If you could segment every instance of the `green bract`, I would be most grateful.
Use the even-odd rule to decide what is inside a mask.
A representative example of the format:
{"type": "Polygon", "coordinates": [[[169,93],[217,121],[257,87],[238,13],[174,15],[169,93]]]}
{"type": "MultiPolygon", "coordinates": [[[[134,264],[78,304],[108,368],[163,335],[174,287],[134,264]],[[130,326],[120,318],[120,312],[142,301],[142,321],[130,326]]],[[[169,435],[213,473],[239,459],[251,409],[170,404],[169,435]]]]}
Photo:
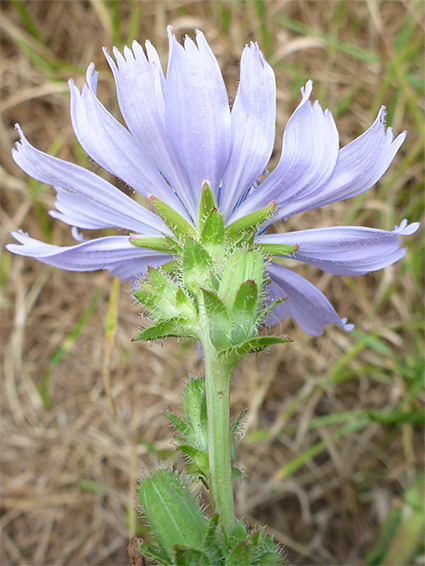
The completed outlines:
{"type": "Polygon", "coordinates": [[[155,196],[151,195],[149,201],[152,206],[170,229],[175,235],[185,234],[189,236],[196,237],[196,231],[194,227],[171,207],[155,196]]]}
{"type": "Polygon", "coordinates": [[[208,338],[219,354],[228,361],[229,367],[234,367],[246,354],[258,352],[273,344],[287,340],[279,337],[257,337],[260,322],[270,307],[264,309],[265,262],[271,254],[290,255],[297,247],[268,244],[259,246],[254,244],[254,235],[259,226],[271,216],[275,208],[274,203],[241,219],[225,228],[223,217],[217,208],[211,188],[205,182],[200,200],[197,230],[170,207],[154,196],[149,201],[174,235],[161,238],[141,238],[134,236],[130,240],[133,244],[168,253],[176,259],[164,270],[149,269],[147,281],[143,282],[133,296],[150,311],[154,324],[136,336],[134,340],[153,340],[170,336],[195,338],[202,343],[208,338]]]}
{"type": "Polygon", "coordinates": [[[182,255],[182,279],[185,286],[191,292],[198,298],[202,287],[210,288],[212,285],[213,263],[211,257],[202,245],[195,240],[188,237],[185,242],[182,255]]]}
{"type": "Polygon", "coordinates": [[[276,203],[273,202],[265,207],[255,211],[237,220],[228,226],[226,230],[228,238],[232,240],[237,240],[241,233],[254,231],[255,233],[261,225],[273,214],[276,208],[276,203]]]}

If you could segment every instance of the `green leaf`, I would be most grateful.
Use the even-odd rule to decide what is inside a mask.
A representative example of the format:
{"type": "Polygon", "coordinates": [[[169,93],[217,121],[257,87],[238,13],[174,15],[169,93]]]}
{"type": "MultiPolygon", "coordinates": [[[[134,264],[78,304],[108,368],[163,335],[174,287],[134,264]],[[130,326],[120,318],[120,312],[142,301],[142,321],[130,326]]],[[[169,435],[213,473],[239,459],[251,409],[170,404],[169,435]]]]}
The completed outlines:
{"type": "Polygon", "coordinates": [[[166,240],[173,255],[177,255],[182,252],[182,247],[181,240],[177,240],[173,237],[172,236],[164,235],[164,239],[166,240]]]}
{"type": "Polygon", "coordinates": [[[241,358],[247,355],[260,352],[273,345],[293,341],[288,337],[284,336],[280,337],[274,336],[257,336],[237,345],[222,351],[220,353],[223,357],[235,355],[241,358]]]}
{"type": "Polygon", "coordinates": [[[187,238],[183,250],[183,264],[182,268],[184,285],[197,296],[199,293],[200,287],[210,287],[211,282],[210,273],[212,266],[212,261],[210,256],[200,244],[191,238],[187,238]]]}
{"type": "Polygon", "coordinates": [[[161,296],[140,289],[140,290],[133,292],[134,297],[150,311],[155,318],[160,319],[168,319],[171,317],[176,317],[180,314],[176,307],[171,304],[167,299],[161,296]]]}
{"type": "Polygon", "coordinates": [[[231,331],[231,326],[230,319],[225,306],[222,301],[214,292],[202,289],[206,313],[208,318],[210,339],[214,346],[218,349],[223,349],[228,347],[231,343],[230,337],[231,331]]]}
{"type": "Polygon", "coordinates": [[[192,379],[185,386],[183,394],[183,410],[188,423],[197,428],[201,423],[201,410],[202,400],[205,395],[205,381],[203,376],[198,378],[192,379]]]}
{"type": "Polygon", "coordinates": [[[272,202],[267,206],[243,217],[230,224],[226,229],[226,234],[229,240],[236,240],[242,232],[257,231],[258,227],[273,214],[276,209],[276,203],[272,202]]]}
{"type": "Polygon", "coordinates": [[[215,199],[210,186],[206,181],[203,185],[200,203],[199,210],[199,230],[202,231],[205,222],[208,217],[212,211],[216,208],[216,204],[215,199]]]}
{"type": "Polygon", "coordinates": [[[246,248],[251,249],[254,247],[255,241],[255,232],[254,230],[252,231],[239,233],[241,234],[235,238],[237,239],[232,239],[231,243],[234,245],[235,249],[242,248],[246,248]]]}
{"type": "Polygon", "coordinates": [[[177,291],[176,298],[176,305],[180,314],[189,318],[193,318],[197,320],[197,311],[195,303],[192,300],[180,286],[177,291]]]}
{"type": "Polygon", "coordinates": [[[235,467],[232,467],[232,479],[238,479],[242,477],[242,475],[243,475],[241,470],[235,467]]]}
{"type": "Polygon", "coordinates": [[[196,239],[197,232],[194,227],[171,207],[153,195],[151,195],[148,200],[152,206],[165,223],[175,235],[179,237],[184,236],[190,236],[196,239]]]}
{"type": "Polygon", "coordinates": [[[284,564],[283,560],[282,559],[276,551],[276,553],[272,552],[267,552],[261,555],[259,559],[259,563],[261,566],[264,565],[276,565],[276,566],[284,564]]]}
{"type": "Polygon", "coordinates": [[[246,250],[237,250],[230,258],[223,273],[219,288],[219,294],[229,311],[232,310],[236,295],[239,289],[241,284],[249,280],[255,281],[258,289],[262,288],[264,273],[264,261],[260,252],[256,251],[249,252],[246,250]]]}
{"type": "Polygon", "coordinates": [[[250,548],[247,542],[241,542],[233,548],[230,552],[226,561],[226,566],[251,566],[250,553],[250,548]]]}
{"type": "MultiPolygon", "coordinates": [[[[225,269],[222,275],[221,280],[219,286],[219,296],[231,310],[234,300],[235,293],[232,300],[231,292],[232,286],[235,282],[236,271],[239,263],[243,261],[244,257],[249,253],[245,250],[238,250],[232,254],[229,258],[225,269]],[[229,299],[226,298],[230,295],[229,299]]],[[[243,282],[244,281],[240,281],[239,284],[243,282]]]]}
{"type": "Polygon", "coordinates": [[[201,471],[203,475],[207,478],[209,474],[209,462],[208,453],[195,447],[188,445],[182,445],[178,447],[180,451],[187,455],[197,468],[201,471]]]}
{"type": "Polygon", "coordinates": [[[201,235],[201,243],[213,258],[218,258],[223,257],[224,253],[225,235],[224,220],[222,215],[218,210],[214,209],[205,220],[204,226],[201,235]]]}
{"type": "Polygon", "coordinates": [[[251,545],[252,549],[256,552],[257,552],[262,549],[261,548],[262,542],[263,544],[264,535],[261,531],[257,531],[255,532],[250,534],[249,540],[250,540],[251,545]]]}
{"type": "Polygon", "coordinates": [[[260,322],[265,319],[265,318],[274,308],[274,307],[283,302],[289,299],[289,297],[280,297],[261,310],[260,311],[258,315],[258,322],[260,322]]]}
{"type": "Polygon", "coordinates": [[[280,554],[279,548],[273,541],[273,540],[262,531],[258,531],[249,535],[249,541],[251,545],[251,559],[253,564],[270,564],[279,565],[284,563],[280,554]]]}
{"type": "Polygon", "coordinates": [[[192,435],[193,443],[199,448],[205,451],[208,451],[208,429],[207,410],[204,378],[192,379],[185,387],[183,394],[183,408],[186,420],[192,431],[192,435]]]}
{"type": "Polygon", "coordinates": [[[173,413],[167,412],[168,413],[164,413],[164,416],[169,419],[172,424],[177,431],[182,435],[185,440],[190,436],[191,432],[191,427],[182,419],[173,413]]]}
{"type": "Polygon", "coordinates": [[[165,253],[172,254],[174,250],[170,245],[170,240],[163,237],[149,237],[129,236],[129,242],[138,247],[141,247],[165,253]]]}
{"type": "Polygon", "coordinates": [[[219,516],[216,514],[211,517],[208,521],[206,532],[204,538],[202,542],[202,548],[205,552],[209,556],[211,564],[222,564],[222,551],[220,547],[217,535],[217,529],[219,522],[219,516]]]}
{"type": "Polygon", "coordinates": [[[192,337],[197,339],[196,332],[192,325],[188,324],[187,319],[180,317],[175,317],[165,321],[161,321],[154,325],[145,329],[145,330],[131,340],[133,341],[148,340],[154,340],[169,337],[192,337]]]}
{"type": "Polygon", "coordinates": [[[180,546],[176,546],[174,550],[175,566],[211,566],[210,560],[207,554],[200,550],[193,548],[189,548],[180,546]]]}
{"type": "Polygon", "coordinates": [[[264,277],[264,261],[263,257],[261,253],[257,251],[253,251],[248,253],[246,260],[246,263],[240,266],[241,271],[242,272],[238,273],[242,283],[246,280],[253,280],[257,284],[258,290],[262,288],[264,277]]]}
{"type": "Polygon", "coordinates": [[[246,542],[247,538],[247,534],[245,526],[241,521],[237,522],[230,535],[229,540],[229,545],[234,546],[242,542],[246,542]]]}
{"type": "Polygon", "coordinates": [[[170,558],[173,554],[173,548],[177,545],[192,547],[199,547],[205,535],[207,527],[207,520],[195,498],[181,478],[169,470],[162,469],[154,472],[152,476],[142,481],[139,488],[139,498],[146,519],[153,532],[156,540],[161,548],[170,558]]]}
{"type": "Polygon", "coordinates": [[[231,314],[231,321],[232,325],[231,338],[232,344],[236,345],[244,341],[256,333],[258,313],[258,294],[257,285],[253,280],[248,280],[241,284],[235,298],[231,314]]]}
{"type": "Polygon", "coordinates": [[[147,558],[151,558],[155,560],[159,565],[172,565],[173,563],[170,557],[159,547],[143,543],[142,545],[138,545],[138,549],[141,555],[147,558]]]}
{"type": "Polygon", "coordinates": [[[157,294],[162,296],[172,303],[174,304],[176,300],[177,287],[175,283],[168,278],[165,274],[155,268],[149,267],[148,270],[148,274],[149,278],[153,291],[157,294]]]}
{"type": "Polygon", "coordinates": [[[239,437],[241,433],[242,427],[242,422],[246,414],[246,410],[241,411],[241,412],[231,428],[231,434],[230,438],[231,442],[231,455],[232,465],[236,459],[236,442],[239,437]]]}
{"type": "Polygon", "coordinates": [[[175,273],[178,267],[177,261],[173,260],[161,266],[161,271],[165,273],[169,273],[171,274],[175,273]]]}

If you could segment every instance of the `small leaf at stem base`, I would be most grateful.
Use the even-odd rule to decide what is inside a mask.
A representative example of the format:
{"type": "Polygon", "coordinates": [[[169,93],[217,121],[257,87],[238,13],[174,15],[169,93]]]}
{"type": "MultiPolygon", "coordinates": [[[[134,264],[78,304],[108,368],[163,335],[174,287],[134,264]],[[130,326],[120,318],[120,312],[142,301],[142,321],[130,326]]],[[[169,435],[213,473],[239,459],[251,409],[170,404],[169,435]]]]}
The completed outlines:
{"type": "Polygon", "coordinates": [[[139,489],[139,496],[144,515],[154,534],[155,538],[163,552],[172,558],[175,545],[191,547],[198,547],[203,539],[207,529],[207,519],[198,503],[180,476],[170,470],[162,469],[154,472],[151,477],[144,479],[141,483],[139,489]]]}

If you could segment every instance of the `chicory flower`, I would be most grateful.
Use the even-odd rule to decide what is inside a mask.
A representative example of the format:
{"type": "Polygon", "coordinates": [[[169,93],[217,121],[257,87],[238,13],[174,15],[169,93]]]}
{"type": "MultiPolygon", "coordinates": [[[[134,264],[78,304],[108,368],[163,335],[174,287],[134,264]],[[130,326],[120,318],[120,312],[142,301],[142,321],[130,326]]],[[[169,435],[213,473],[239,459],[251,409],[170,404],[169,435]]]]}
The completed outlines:
{"type": "MultiPolygon", "coordinates": [[[[332,274],[357,276],[388,266],[402,258],[407,250],[400,248],[400,236],[412,235],[420,225],[404,220],[391,231],[352,226],[315,229],[284,233],[264,234],[269,225],[293,215],[358,195],[372,187],[386,171],[405,138],[405,132],[393,139],[392,129],[385,126],[385,109],[381,108],[373,125],[357,139],[340,149],[338,132],[331,113],[310,100],[313,85],[310,80],[301,91],[301,101],[291,117],[284,132],[281,158],[275,169],[264,178],[275,140],[276,96],[275,75],[256,43],[248,44],[242,52],[240,80],[232,110],[218,63],[202,32],[196,31],[196,43],[188,37],[181,46],[168,27],[169,59],[167,72],[164,76],[157,52],[148,40],[145,45],[146,53],[137,41],[122,54],[114,47],[114,59],[105,49],[105,55],[114,75],[120,109],[127,128],[115,119],[96,96],[98,74],[91,63],[82,92],[70,80],[72,125],[78,140],[89,156],[106,170],[148,199],[152,194],[168,205],[197,229],[200,196],[204,183],[208,181],[226,225],[273,203],[274,212],[261,227],[255,240],[258,245],[275,244],[295,246],[296,251],[288,256],[273,257],[266,267],[270,280],[267,297],[270,302],[282,296],[290,297],[274,308],[271,322],[291,316],[308,334],[319,335],[325,324],[336,323],[348,330],[353,327],[340,318],[326,297],[313,284],[282,264],[286,258],[307,263],[332,274]]],[[[133,245],[129,236],[160,238],[173,235],[161,218],[101,177],[79,166],[45,154],[32,147],[19,128],[20,140],[13,152],[14,160],[29,176],[55,187],[57,198],[52,216],[70,225],[75,239],[82,240],[78,229],[120,228],[129,233],[80,241],[77,245],[62,247],[41,242],[20,231],[12,234],[20,244],[8,244],[8,250],[59,268],[75,271],[105,269],[122,279],[135,281],[144,275],[149,266],[160,267],[174,259],[169,253],[133,245]]]]}

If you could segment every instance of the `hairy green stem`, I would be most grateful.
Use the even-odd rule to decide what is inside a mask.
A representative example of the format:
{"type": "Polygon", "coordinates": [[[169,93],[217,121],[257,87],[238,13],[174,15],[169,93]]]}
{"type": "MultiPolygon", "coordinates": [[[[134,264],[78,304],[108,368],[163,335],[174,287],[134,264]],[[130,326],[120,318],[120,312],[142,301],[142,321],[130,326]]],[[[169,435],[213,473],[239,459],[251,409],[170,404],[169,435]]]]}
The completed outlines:
{"type": "Polygon", "coordinates": [[[214,511],[219,514],[220,520],[226,532],[230,533],[234,526],[236,521],[235,517],[232,478],[230,408],[230,382],[233,369],[221,357],[210,339],[208,319],[202,294],[198,295],[200,331],[200,340],[203,352],[205,369],[205,379],[208,425],[208,445],[210,481],[209,485],[212,504],[214,511]]]}
{"type": "Polygon", "coordinates": [[[222,361],[218,358],[216,350],[209,340],[202,343],[204,357],[208,423],[209,464],[210,470],[210,488],[214,511],[218,513],[221,521],[227,533],[231,531],[235,524],[235,518],[232,479],[231,444],[230,439],[230,384],[231,372],[222,361]]]}

